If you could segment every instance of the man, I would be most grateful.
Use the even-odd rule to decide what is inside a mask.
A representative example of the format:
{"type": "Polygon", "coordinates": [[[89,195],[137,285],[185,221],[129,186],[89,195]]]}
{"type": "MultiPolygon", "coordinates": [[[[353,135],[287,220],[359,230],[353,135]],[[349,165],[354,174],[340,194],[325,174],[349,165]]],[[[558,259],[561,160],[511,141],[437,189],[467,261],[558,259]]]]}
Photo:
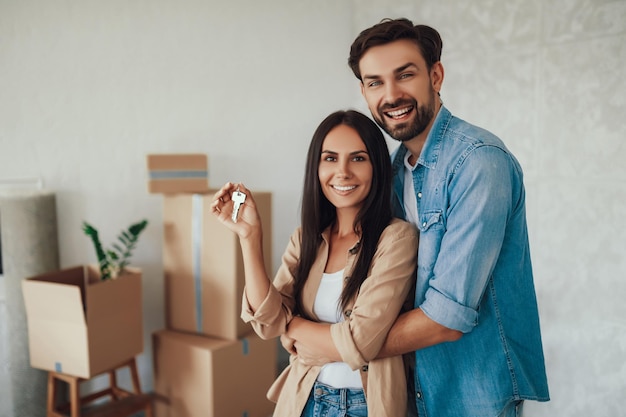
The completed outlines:
{"type": "MultiPolygon", "coordinates": [[[[440,61],[442,42],[438,32],[428,26],[416,25],[407,19],[385,20],[361,32],[351,47],[349,65],[361,83],[361,90],[373,117],[388,134],[402,143],[392,156],[394,177],[392,201],[396,215],[414,223],[420,232],[415,300],[415,308],[399,317],[389,333],[379,357],[415,352],[415,370],[408,382],[414,384],[410,396],[419,415],[433,417],[504,417],[520,415],[524,400],[549,400],[528,241],[522,171],[516,159],[496,136],[453,116],[442,103],[439,94],[444,78],[444,69],[440,61]]],[[[322,355],[296,343],[295,348],[305,361],[322,355]]]]}

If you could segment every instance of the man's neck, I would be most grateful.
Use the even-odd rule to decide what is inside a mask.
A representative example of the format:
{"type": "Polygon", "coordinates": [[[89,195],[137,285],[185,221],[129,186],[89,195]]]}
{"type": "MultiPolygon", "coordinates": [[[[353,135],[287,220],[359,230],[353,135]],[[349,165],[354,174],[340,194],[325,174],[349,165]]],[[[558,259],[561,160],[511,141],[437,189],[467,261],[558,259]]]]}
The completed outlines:
{"type": "Polygon", "coordinates": [[[420,154],[422,149],[425,142],[425,137],[421,138],[421,135],[403,143],[407,149],[410,154],[408,161],[412,166],[415,166],[417,160],[420,154]]]}
{"type": "Polygon", "coordinates": [[[415,137],[407,141],[403,142],[404,145],[408,150],[411,155],[408,160],[410,164],[414,166],[416,162],[420,155],[427,138],[431,130],[435,120],[441,108],[442,103],[439,100],[436,105],[435,112],[433,117],[424,131],[415,137]]]}

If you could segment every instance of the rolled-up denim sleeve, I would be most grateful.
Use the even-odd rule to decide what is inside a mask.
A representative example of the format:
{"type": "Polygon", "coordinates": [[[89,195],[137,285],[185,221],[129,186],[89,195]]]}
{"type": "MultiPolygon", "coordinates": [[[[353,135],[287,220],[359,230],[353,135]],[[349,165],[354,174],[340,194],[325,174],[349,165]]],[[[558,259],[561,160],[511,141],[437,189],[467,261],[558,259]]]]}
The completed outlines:
{"type": "Polygon", "coordinates": [[[447,183],[449,199],[448,209],[445,213],[445,231],[429,283],[420,307],[427,316],[441,325],[466,333],[471,331],[476,325],[478,320],[478,306],[496,264],[503,242],[509,216],[515,203],[517,184],[521,182],[521,173],[517,169],[517,165],[504,150],[493,146],[480,146],[469,152],[451,175],[447,183]]]}

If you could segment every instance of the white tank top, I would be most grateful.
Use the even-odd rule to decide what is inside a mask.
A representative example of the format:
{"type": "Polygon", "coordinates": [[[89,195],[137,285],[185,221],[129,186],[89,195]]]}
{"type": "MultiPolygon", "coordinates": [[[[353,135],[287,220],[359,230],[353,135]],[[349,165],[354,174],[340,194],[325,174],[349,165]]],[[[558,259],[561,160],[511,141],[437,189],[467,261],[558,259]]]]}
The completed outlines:
{"type": "MultiPolygon", "coordinates": [[[[343,270],[329,274],[324,273],[315,299],[313,309],[318,318],[323,322],[336,323],[343,321],[344,317],[339,308],[341,293],[343,289],[343,270]]],[[[323,366],[317,380],[320,382],[335,388],[363,388],[359,370],[354,371],[345,362],[333,362],[323,366]]]]}

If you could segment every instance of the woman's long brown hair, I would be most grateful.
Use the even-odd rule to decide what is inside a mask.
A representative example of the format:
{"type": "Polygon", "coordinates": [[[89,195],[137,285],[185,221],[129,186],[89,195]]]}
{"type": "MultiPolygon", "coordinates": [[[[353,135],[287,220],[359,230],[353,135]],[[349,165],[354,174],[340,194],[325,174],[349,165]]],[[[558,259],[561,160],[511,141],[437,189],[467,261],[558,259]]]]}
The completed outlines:
{"type": "Polygon", "coordinates": [[[336,221],[336,209],[323,194],[318,174],[318,169],[324,139],[333,128],[343,124],[356,130],[366,146],[373,169],[371,189],[358,213],[353,226],[355,232],[360,238],[359,244],[356,248],[358,257],[353,269],[349,275],[341,296],[340,306],[343,312],[352,298],[357,294],[361,285],[367,277],[373,257],[375,253],[381,233],[390,222],[392,217],[390,198],[392,173],[388,147],[382,134],[376,124],[362,113],[352,110],[334,112],[324,119],[315,131],[308,150],[303,191],[301,213],[301,226],[302,232],[301,253],[295,276],[294,294],[296,302],[296,313],[303,315],[302,304],[302,290],[306,281],[322,240],[322,232],[336,221]]]}

